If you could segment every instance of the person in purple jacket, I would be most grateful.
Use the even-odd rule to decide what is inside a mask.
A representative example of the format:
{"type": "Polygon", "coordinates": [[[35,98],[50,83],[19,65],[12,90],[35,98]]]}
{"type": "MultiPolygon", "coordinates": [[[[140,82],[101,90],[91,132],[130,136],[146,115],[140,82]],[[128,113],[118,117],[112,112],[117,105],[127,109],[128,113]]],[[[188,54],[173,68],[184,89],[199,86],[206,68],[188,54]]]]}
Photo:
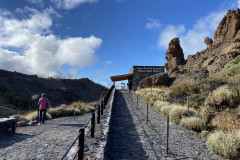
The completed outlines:
{"type": "Polygon", "coordinates": [[[46,99],[46,94],[44,93],[42,93],[41,98],[40,98],[38,103],[39,105],[40,114],[39,115],[39,121],[38,125],[40,125],[42,121],[42,125],[43,124],[45,123],[46,113],[47,109],[50,107],[50,103],[48,99],[47,97],[46,99]]]}

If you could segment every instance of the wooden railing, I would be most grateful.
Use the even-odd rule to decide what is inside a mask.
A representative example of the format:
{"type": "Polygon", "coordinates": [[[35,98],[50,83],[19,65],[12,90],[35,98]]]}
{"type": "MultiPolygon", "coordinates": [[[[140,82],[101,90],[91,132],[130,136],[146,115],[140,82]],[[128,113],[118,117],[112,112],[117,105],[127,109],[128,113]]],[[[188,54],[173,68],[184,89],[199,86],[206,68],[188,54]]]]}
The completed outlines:
{"type": "Polygon", "coordinates": [[[91,137],[94,137],[95,131],[95,122],[96,116],[95,116],[97,113],[97,123],[100,124],[101,115],[103,115],[103,112],[106,107],[107,104],[109,100],[111,94],[114,88],[114,86],[112,86],[105,97],[104,98],[100,103],[97,108],[92,114],[88,121],[85,123],[84,127],[79,129],[79,133],[67,150],[61,159],[62,160],[66,159],[66,158],[69,153],[69,152],[77,141],[78,141],[78,147],[76,152],[73,157],[74,160],[77,156],[78,158],[78,160],[83,160],[84,154],[84,143],[90,132],[91,132],[91,137]],[[89,124],[91,125],[90,128],[87,132],[85,135],[85,131],[87,127],[89,124]],[[90,123],[91,121],[91,124],[90,123]]]}

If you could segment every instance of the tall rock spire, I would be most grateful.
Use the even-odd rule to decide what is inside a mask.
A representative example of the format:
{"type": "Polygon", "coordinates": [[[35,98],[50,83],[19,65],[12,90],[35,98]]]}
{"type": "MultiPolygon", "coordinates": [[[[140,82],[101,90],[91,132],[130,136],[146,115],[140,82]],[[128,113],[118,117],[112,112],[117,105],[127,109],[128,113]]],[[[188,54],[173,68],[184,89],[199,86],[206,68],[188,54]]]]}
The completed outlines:
{"type": "Polygon", "coordinates": [[[179,69],[178,66],[180,65],[184,65],[186,62],[184,58],[184,56],[182,48],[181,49],[179,38],[175,38],[170,41],[168,50],[167,50],[166,54],[167,64],[166,62],[165,67],[167,71],[167,73],[171,73],[178,70],[179,69]]]}

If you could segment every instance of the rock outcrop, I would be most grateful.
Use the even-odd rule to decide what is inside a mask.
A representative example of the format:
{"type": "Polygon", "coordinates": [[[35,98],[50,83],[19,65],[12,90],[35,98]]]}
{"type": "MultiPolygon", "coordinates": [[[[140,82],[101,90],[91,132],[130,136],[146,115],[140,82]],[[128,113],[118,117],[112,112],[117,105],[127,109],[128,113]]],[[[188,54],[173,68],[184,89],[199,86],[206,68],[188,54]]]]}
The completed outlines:
{"type": "Polygon", "coordinates": [[[223,67],[230,61],[239,55],[240,55],[240,12],[238,8],[236,11],[229,10],[226,15],[220,23],[215,32],[214,37],[214,41],[207,37],[204,41],[208,48],[204,50],[193,55],[190,55],[187,57],[186,64],[184,63],[182,49],[178,49],[180,48],[179,40],[175,38],[175,39],[171,40],[169,44],[169,48],[166,53],[167,62],[165,66],[170,77],[174,77],[176,80],[174,83],[188,78],[196,80],[200,80],[209,76],[214,75],[219,75],[223,67]],[[178,55],[178,62],[176,59],[176,55],[178,55]]]}
{"type": "Polygon", "coordinates": [[[211,38],[207,37],[206,37],[204,41],[207,46],[207,48],[210,48],[213,42],[213,40],[211,38]]]}
{"type": "Polygon", "coordinates": [[[239,38],[240,36],[240,12],[238,8],[235,12],[235,10],[229,10],[220,23],[216,30],[214,34],[214,43],[215,45],[222,42],[230,39],[239,38]]]}
{"type": "Polygon", "coordinates": [[[169,77],[167,73],[158,73],[153,75],[149,77],[144,78],[142,81],[141,80],[138,86],[140,88],[147,88],[157,86],[166,86],[168,85],[170,81],[169,77]]]}
{"type": "Polygon", "coordinates": [[[168,50],[167,50],[166,54],[167,64],[166,62],[165,67],[168,73],[171,73],[180,69],[177,67],[180,65],[184,65],[186,63],[184,57],[183,51],[180,45],[180,43],[179,38],[175,38],[170,41],[168,50]]]}

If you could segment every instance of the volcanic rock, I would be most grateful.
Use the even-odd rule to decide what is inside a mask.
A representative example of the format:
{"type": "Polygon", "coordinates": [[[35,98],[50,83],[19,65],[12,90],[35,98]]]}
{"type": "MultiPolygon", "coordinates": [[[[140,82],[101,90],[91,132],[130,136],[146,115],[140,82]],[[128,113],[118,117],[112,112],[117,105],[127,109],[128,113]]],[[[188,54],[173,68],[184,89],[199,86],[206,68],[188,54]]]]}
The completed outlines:
{"type": "Polygon", "coordinates": [[[175,78],[177,82],[184,80],[186,78],[190,78],[196,81],[201,80],[208,76],[216,76],[220,74],[222,69],[227,63],[239,55],[240,55],[240,12],[238,8],[236,11],[228,11],[227,14],[220,23],[215,32],[214,37],[215,39],[213,43],[210,38],[206,37],[204,41],[207,45],[207,49],[201,51],[187,57],[186,64],[177,66],[176,63],[173,63],[173,59],[175,58],[173,53],[177,52],[169,52],[173,50],[172,48],[176,48],[176,43],[173,43],[173,40],[170,42],[168,51],[166,53],[166,58],[167,60],[166,67],[170,77],[175,78]],[[174,70],[174,64],[178,68],[174,70]]]}
{"type": "Polygon", "coordinates": [[[207,37],[206,37],[204,41],[207,46],[207,48],[210,48],[213,42],[213,40],[211,38],[207,37]]]}
{"type": "Polygon", "coordinates": [[[238,38],[240,37],[240,12],[238,8],[235,12],[235,10],[229,10],[220,23],[216,30],[214,34],[214,40],[215,38],[214,44],[217,44],[229,39],[238,38]]]}
{"type": "Polygon", "coordinates": [[[166,54],[167,64],[166,62],[165,67],[167,71],[167,73],[171,73],[180,69],[177,67],[180,65],[184,65],[186,63],[184,57],[183,51],[180,45],[180,43],[179,38],[175,38],[170,41],[168,50],[167,50],[166,54]]]}

